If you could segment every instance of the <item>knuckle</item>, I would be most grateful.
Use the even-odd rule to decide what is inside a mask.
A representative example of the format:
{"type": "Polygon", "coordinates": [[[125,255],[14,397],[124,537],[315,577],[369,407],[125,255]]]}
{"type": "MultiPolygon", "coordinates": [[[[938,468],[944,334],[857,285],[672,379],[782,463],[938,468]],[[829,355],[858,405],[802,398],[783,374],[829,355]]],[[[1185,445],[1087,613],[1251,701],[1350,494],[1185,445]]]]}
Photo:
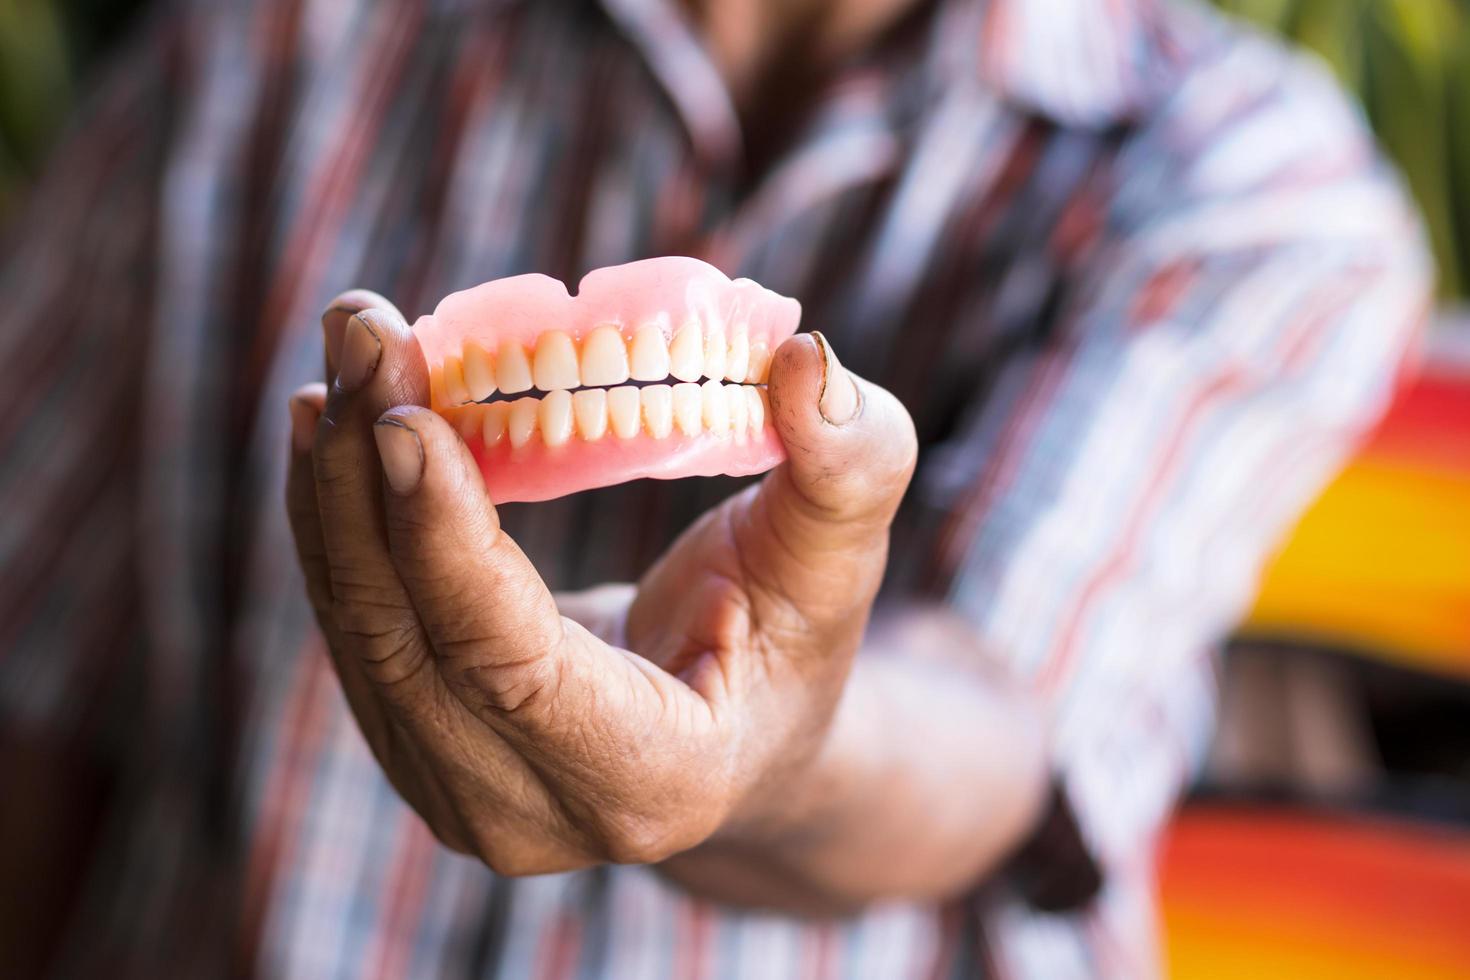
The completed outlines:
{"type": "Polygon", "coordinates": [[[427,662],[428,655],[415,621],[402,615],[396,608],[366,605],[360,602],[344,602],[339,599],[332,603],[332,617],[338,633],[354,647],[354,652],[371,679],[380,685],[393,685],[411,677],[427,662]]]}
{"type": "Polygon", "coordinates": [[[559,659],[548,655],[536,655],[520,661],[473,664],[464,668],[464,674],[468,685],[482,702],[495,711],[511,717],[538,714],[552,710],[563,683],[563,669],[559,659]]]}
{"type": "Polygon", "coordinates": [[[601,819],[596,830],[598,849],[612,864],[647,865],[660,863],[679,853],[695,846],[710,836],[716,828],[712,823],[693,813],[685,813],[678,819],[668,816],[645,813],[620,813],[601,819]]]}

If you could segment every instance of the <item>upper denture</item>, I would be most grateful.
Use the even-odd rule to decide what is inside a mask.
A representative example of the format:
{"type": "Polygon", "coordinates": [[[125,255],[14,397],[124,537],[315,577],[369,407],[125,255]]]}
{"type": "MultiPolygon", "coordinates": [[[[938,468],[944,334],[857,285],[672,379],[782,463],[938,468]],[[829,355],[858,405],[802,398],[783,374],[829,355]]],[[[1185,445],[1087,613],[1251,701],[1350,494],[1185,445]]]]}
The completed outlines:
{"type": "Polygon", "coordinates": [[[688,258],[663,258],[595,271],[583,279],[575,298],[557,281],[537,274],[501,280],[448,296],[414,327],[430,367],[432,406],[452,420],[485,466],[493,495],[503,499],[534,499],[578,488],[646,475],[677,476],[695,472],[753,472],[770,466],[782,455],[763,398],[773,349],[796,329],[800,305],[747,280],[731,281],[707,264],[688,258]],[[556,472],[516,472],[536,485],[534,489],[503,489],[517,482],[489,467],[492,454],[505,454],[502,461],[556,472]],[[582,446],[582,473],[560,455],[574,445],[582,446]],[[548,456],[524,456],[538,445],[548,456]],[[610,461],[601,471],[591,463],[610,461]]]}

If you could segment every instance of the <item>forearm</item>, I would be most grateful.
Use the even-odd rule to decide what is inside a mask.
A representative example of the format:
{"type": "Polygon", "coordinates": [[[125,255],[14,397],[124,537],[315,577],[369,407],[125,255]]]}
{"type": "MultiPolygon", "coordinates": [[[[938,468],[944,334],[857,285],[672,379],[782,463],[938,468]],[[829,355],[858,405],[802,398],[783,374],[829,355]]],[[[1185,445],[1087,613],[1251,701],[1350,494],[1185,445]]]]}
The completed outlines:
{"type": "Polygon", "coordinates": [[[951,896],[974,884],[1011,852],[1031,828],[1044,793],[1044,757],[1040,722],[1031,706],[1018,695],[970,671],[900,656],[860,656],[822,751],[800,776],[771,789],[770,801],[757,806],[757,815],[728,828],[710,841],[661,865],[663,872],[686,889],[719,901],[810,915],[844,914],[872,900],[895,898],[931,899],[951,896]]]}

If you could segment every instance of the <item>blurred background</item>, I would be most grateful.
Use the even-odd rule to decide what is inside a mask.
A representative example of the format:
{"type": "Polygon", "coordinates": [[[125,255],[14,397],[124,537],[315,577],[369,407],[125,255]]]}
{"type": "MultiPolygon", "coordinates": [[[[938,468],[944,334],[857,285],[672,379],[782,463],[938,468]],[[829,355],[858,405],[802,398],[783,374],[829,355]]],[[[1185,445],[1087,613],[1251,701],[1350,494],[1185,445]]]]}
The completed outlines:
{"type": "MultiPolygon", "coordinates": [[[[1422,207],[1440,270],[1440,307],[1423,374],[1407,384],[1382,426],[1303,520],[1268,571],[1255,607],[1229,648],[1222,678],[1221,728],[1208,767],[1162,845],[1163,932],[1172,973],[1179,977],[1470,977],[1470,314],[1470,0],[1217,0],[1227,11],[1315,50],[1353,92],[1422,207]]],[[[147,0],[0,0],[0,219],[37,167],[88,74],[147,7],[147,0]]]]}

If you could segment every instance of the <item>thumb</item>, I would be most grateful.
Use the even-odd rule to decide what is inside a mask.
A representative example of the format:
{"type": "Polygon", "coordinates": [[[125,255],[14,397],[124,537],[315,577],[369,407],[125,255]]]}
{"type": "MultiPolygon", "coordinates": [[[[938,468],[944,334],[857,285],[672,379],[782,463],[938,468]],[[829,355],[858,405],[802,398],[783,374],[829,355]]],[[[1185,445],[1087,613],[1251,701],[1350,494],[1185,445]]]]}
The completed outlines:
{"type": "Polygon", "coordinates": [[[889,526],[912,477],[918,446],[911,417],[893,395],[843,369],[828,341],[819,332],[792,337],[777,350],[771,369],[769,393],[773,421],[788,453],[788,461],[766,478],[752,504],[749,537],[775,539],[743,541],[758,577],[798,604],[809,597],[821,605],[848,610],[852,603],[868,604],[876,592],[886,560],[889,526]]]}
{"type": "Polygon", "coordinates": [[[470,681],[491,708],[515,712],[546,694],[544,683],[565,642],[565,631],[553,597],[526,556],[503,530],[474,460],[449,423],[427,408],[403,405],[385,412],[372,427],[385,478],[384,508],[389,548],[395,567],[447,677],[470,681]]]}

